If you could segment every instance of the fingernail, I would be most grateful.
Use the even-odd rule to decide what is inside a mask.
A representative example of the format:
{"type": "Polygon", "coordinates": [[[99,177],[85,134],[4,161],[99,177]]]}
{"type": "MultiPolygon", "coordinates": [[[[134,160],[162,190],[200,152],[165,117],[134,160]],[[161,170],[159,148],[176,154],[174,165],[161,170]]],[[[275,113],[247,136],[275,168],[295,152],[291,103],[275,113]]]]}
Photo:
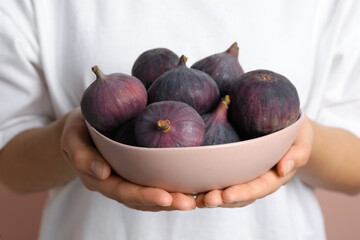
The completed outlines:
{"type": "Polygon", "coordinates": [[[166,207],[171,206],[172,202],[172,200],[170,199],[166,199],[168,200],[163,200],[158,202],[157,205],[161,206],[162,207],[166,207]]]}
{"type": "Polygon", "coordinates": [[[105,169],[104,168],[100,162],[96,160],[94,160],[91,165],[91,169],[96,176],[97,177],[100,179],[102,179],[104,177],[104,173],[105,169]]]}
{"type": "Polygon", "coordinates": [[[293,171],[294,166],[294,162],[293,160],[289,160],[286,164],[286,166],[284,172],[284,176],[285,176],[291,172],[292,171],[293,171]]]}

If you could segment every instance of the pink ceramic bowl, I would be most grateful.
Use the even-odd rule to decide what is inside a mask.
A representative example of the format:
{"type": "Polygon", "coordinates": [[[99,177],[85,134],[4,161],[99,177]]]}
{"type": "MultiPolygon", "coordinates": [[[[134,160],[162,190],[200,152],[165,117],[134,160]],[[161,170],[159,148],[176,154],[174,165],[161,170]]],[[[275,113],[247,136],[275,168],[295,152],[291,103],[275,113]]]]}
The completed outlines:
{"type": "Polygon", "coordinates": [[[304,116],[301,113],[301,117],[292,125],[284,129],[268,135],[254,139],[233,143],[207,146],[176,148],[154,148],[136,147],[123,144],[114,141],[104,136],[87,123],[88,129],[95,144],[99,151],[112,167],[114,171],[124,178],[134,183],[145,186],[159,187],[171,192],[198,193],[216,189],[221,189],[236,184],[244,183],[257,177],[269,170],[276,164],[287,151],[293,142],[302,124],[304,116]]]}

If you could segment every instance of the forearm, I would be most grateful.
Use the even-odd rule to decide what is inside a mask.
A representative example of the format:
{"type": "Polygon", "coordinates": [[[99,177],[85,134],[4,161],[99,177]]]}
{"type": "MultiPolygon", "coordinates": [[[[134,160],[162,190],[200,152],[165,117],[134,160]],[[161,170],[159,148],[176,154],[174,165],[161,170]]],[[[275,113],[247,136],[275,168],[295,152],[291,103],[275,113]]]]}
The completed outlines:
{"type": "Polygon", "coordinates": [[[30,129],[20,133],[11,140],[0,152],[0,179],[2,183],[14,191],[24,193],[45,190],[63,184],[73,178],[75,175],[64,157],[60,146],[60,142],[62,131],[66,116],[61,119],[41,128],[30,129]]]}
{"type": "Polygon", "coordinates": [[[360,176],[359,172],[360,168],[360,139],[353,134],[343,129],[323,126],[312,121],[310,121],[314,131],[314,140],[312,150],[308,164],[298,170],[298,174],[303,181],[312,186],[352,194],[356,194],[360,192],[360,176]]]}

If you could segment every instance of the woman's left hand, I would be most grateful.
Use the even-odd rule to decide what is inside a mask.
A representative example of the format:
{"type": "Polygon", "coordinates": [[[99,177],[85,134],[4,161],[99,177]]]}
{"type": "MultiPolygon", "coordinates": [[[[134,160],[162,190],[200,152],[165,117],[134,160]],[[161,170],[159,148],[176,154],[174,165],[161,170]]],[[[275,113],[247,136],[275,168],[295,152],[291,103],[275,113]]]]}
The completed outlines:
{"type": "Polygon", "coordinates": [[[282,186],[290,181],[295,174],[297,168],[304,166],[308,163],[313,141],[313,129],[309,120],[305,115],[305,118],[301,128],[294,142],[286,154],[282,158],[274,168],[255,179],[245,183],[229,187],[223,190],[213,190],[209,192],[197,195],[196,199],[197,207],[201,208],[208,207],[225,207],[229,208],[236,207],[242,207],[247,205],[274,192],[282,186]]]}

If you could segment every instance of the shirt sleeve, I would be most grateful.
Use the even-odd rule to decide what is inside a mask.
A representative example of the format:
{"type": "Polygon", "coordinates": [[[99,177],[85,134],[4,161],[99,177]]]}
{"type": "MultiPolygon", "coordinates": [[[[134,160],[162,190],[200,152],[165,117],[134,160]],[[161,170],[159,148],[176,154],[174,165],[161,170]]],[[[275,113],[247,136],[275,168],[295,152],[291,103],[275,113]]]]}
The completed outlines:
{"type": "Polygon", "coordinates": [[[343,128],[352,132],[360,138],[360,44],[360,29],[359,25],[360,21],[360,5],[358,1],[349,1],[344,3],[338,12],[334,12],[329,19],[329,25],[331,21],[338,22],[336,26],[326,31],[324,38],[324,45],[326,46],[325,41],[333,41],[334,45],[321,49],[325,52],[332,53],[329,59],[322,59],[329,63],[324,71],[318,74],[327,78],[322,95],[321,106],[318,112],[316,120],[325,125],[343,128]]]}
{"type": "Polygon", "coordinates": [[[50,98],[47,89],[42,69],[40,63],[40,54],[38,41],[35,33],[36,29],[33,12],[30,1],[3,1],[0,5],[0,104],[0,149],[17,134],[26,129],[43,126],[54,119],[54,115],[50,98]]]}

